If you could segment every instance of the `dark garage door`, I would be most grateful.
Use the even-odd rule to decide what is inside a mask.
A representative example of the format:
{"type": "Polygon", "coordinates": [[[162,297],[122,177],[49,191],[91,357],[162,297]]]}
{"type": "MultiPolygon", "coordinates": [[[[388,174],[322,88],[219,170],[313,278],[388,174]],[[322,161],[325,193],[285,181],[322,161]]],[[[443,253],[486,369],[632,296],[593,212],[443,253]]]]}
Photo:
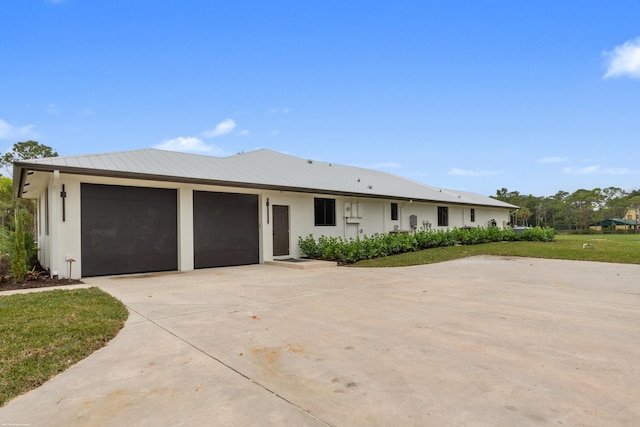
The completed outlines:
{"type": "Polygon", "coordinates": [[[258,195],[194,191],[194,268],[203,268],[255,264],[259,262],[258,202],[258,195]]]}
{"type": "Polygon", "coordinates": [[[82,276],[86,277],[93,276],[160,271],[177,270],[177,190],[150,188],[89,184],[81,184],[82,276]]]}

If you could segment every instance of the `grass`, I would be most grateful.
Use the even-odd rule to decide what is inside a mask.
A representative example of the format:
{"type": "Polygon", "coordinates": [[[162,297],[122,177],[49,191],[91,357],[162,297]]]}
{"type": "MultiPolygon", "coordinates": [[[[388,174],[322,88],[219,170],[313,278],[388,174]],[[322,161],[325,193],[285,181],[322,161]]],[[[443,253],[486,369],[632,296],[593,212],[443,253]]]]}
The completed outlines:
{"type": "Polygon", "coordinates": [[[57,290],[5,296],[0,296],[0,407],[14,397],[35,388],[103,346],[119,332],[128,316],[127,308],[118,300],[96,288],[72,290],[57,290]]]}
{"type": "Polygon", "coordinates": [[[454,246],[430,249],[391,256],[361,261],[351,265],[357,267],[391,267],[428,264],[479,255],[493,255],[592,261],[617,263],[640,264],[640,234],[614,235],[557,235],[555,242],[501,242],[467,246],[454,246]],[[593,243],[594,248],[583,248],[583,243],[593,243]]]}

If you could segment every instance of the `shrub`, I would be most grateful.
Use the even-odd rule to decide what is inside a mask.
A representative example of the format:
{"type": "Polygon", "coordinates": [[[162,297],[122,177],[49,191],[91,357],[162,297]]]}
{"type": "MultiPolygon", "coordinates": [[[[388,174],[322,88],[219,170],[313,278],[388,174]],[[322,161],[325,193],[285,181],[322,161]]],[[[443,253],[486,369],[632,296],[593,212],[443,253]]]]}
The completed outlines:
{"type": "Polygon", "coordinates": [[[5,279],[6,278],[10,276],[11,267],[11,263],[9,258],[8,256],[0,255],[0,281],[4,281],[5,279]]]}
{"type": "Polygon", "coordinates": [[[25,232],[25,247],[27,263],[27,269],[30,270],[40,265],[38,259],[38,249],[33,234],[30,232],[25,232]]]}
{"type": "Polygon", "coordinates": [[[300,236],[298,240],[298,245],[303,254],[311,258],[318,258],[320,254],[319,247],[312,235],[309,235],[305,238],[300,236]]]}
{"type": "Polygon", "coordinates": [[[513,229],[500,229],[496,227],[482,228],[443,230],[420,230],[410,233],[388,234],[379,234],[369,237],[365,236],[354,239],[344,239],[340,237],[334,237],[320,236],[316,242],[312,234],[305,237],[299,237],[298,242],[299,248],[305,256],[316,259],[335,261],[342,263],[353,263],[361,260],[432,248],[456,245],[470,245],[503,241],[537,241],[546,242],[553,241],[555,237],[555,231],[548,227],[543,228],[539,227],[524,230],[520,233],[516,233],[513,229]]]}
{"type": "Polygon", "coordinates": [[[13,250],[11,256],[11,271],[14,281],[19,282],[24,281],[27,270],[27,255],[25,247],[25,241],[24,232],[19,224],[14,234],[14,239],[13,250]]]}

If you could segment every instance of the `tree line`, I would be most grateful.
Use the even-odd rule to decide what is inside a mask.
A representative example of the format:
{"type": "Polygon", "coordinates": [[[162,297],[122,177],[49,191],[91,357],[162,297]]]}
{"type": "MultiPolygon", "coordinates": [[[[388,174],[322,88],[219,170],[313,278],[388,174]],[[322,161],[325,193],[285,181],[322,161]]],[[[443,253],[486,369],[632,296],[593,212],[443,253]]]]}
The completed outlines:
{"type": "Polygon", "coordinates": [[[555,194],[547,197],[521,194],[517,191],[510,191],[505,188],[498,189],[495,195],[490,197],[521,207],[518,211],[512,214],[512,223],[517,225],[546,226],[559,230],[586,231],[591,224],[608,219],[626,219],[625,215],[630,210],[640,213],[640,189],[629,191],[616,187],[608,187],[606,188],[579,189],[571,193],[564,191],[559,191],[555,194]]]}

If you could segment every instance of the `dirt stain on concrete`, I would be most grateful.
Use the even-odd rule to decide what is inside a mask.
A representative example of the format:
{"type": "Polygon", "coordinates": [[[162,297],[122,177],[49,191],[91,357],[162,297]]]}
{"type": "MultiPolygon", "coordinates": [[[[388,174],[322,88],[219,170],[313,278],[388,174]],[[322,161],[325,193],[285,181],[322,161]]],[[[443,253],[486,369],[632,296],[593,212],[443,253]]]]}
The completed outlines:
{"type": "Polygon", "coordinates": [[[266,363],[271,365],[276,363],[280,356],[280,349],[276,347],[268,347],[255,347],[251,349],[251,353],[255,355],[262,355],[266,363]]]}
{"type": "Polygon", "coordinates": [[[296,353],[300,353],[304,352],[304,348],[300,345],[298,345],[287,343],[287,350],[290,352],[296,353]]]}

